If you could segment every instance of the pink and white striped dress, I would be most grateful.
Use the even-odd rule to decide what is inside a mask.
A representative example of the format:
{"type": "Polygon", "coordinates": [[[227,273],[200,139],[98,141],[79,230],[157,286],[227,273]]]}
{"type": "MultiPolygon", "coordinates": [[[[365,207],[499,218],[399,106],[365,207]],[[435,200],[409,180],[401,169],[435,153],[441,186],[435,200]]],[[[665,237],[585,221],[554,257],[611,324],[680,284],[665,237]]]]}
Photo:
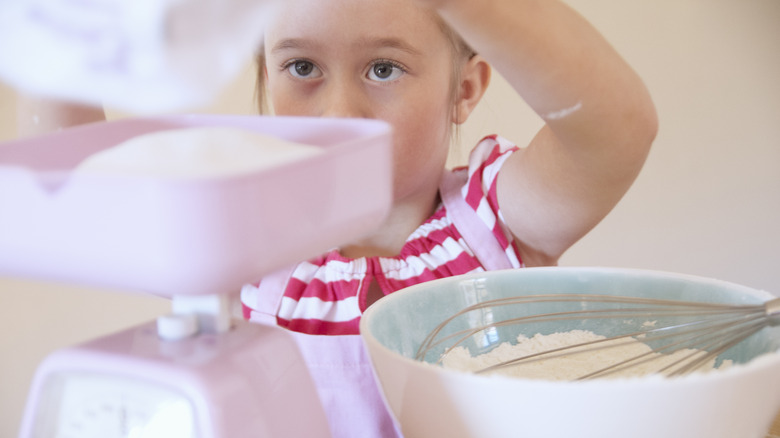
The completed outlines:
{"type": "MultiPolygon", "coordinates": [[[[433,215],[415,230],[408,238],[400,253],[394,257],[365,257],[353,259],[341,256],[337,248],[319,257],[299,264],[293,268],[280,302],[274,303],[276,324],[297,332],[318,335],[339,335],[358,334],[359,320],[367,306],[366,299],[369,286],[374,280],[385,295],[415,284],[435,279],[492,269],[479,259],[478,245],[498,245],[495,251],[505,256],[504,267],[522,267],[522,261],[503,220],[496,197],[496,181],[499,169],[509,155],[518,150],[515,145],[498,136],[484,138],[471,153],[468,166],[455,170],[449,175],[451,190],[450,197],[468,205],[478,219],[467,226],[455,219],[446,201],[439,205],[433,215]],[[470,239],[464,239],[464,229],[458,229],[463,228],[484,228],[470,239]]],[[[241,294],[245,318],[257,319],[259,312],[269,313],[258,285],[246,285],[241,294]]]]}

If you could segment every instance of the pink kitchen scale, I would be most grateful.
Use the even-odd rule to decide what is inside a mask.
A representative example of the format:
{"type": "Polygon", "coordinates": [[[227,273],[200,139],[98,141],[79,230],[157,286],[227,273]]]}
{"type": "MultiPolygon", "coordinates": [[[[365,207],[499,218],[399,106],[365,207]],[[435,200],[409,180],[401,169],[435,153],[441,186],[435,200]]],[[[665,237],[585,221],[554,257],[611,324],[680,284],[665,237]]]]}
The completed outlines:
{"type": "Polygon", "coordinates": [[[242,287],[287,264],[306,259],[371,231],[385,216],[391,201],[391,130],[383,121],[246,116],[175,116],[121,120],[75,127],[51,135],[0,143],[0,275],[36,278],[154,294],[172,298],[172,313],[150,322],[79,345],[54,352],[40,364],[30,390],[21,429],[20,437],[110,437],[223,438],[295,436],[330,437],[326,418],[294,340],[281,328],[234,319],[229,304],[242,287]],[[85,157],[131,138],[156,131],[208,126],[239,128],[322,148],[323,153],[255,172],[221,177],[166,179],[144,176],[80,174],[72,171],[85,157]],[[304,422],[298,414],[308,412],[304,422]]]}

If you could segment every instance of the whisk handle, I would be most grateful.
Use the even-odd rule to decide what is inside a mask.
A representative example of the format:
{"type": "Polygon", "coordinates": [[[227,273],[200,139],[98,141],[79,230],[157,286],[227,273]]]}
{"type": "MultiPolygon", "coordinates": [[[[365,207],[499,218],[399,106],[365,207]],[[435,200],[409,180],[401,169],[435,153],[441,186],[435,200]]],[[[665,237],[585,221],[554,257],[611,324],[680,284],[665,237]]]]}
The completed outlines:
{"type": "Polygon", "coordinates": [[[775,298],[765,303],[765,309],[768,320],[771,325],[780,325],[780,298],[775,298]]]}

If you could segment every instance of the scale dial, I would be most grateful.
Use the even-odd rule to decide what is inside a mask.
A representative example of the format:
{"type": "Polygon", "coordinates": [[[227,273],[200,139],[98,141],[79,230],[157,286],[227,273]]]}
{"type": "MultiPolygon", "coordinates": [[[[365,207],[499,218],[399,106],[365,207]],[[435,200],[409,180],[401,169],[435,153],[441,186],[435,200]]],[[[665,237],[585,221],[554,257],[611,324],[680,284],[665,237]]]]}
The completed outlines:
{"type": "Polygon", "coordinates": [[[189,399],[172,389],[145,381],[114,375],[64,371],[50,375],[43,389],[43,393],[36,417],[33,437],[42,438],[197,438],[195,423],[195,411],[189,399]]]}

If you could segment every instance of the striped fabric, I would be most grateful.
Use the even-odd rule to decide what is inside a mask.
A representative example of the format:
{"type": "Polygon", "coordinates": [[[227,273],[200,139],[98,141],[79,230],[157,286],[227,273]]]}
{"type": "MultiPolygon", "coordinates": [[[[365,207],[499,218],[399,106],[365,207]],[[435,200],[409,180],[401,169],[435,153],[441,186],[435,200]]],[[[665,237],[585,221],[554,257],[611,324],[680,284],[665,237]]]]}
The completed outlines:
{"type": "MultiPolygon", "coordinates": [[[[331,335],[358,334],[359,319],[366,308],[366,296],[370,284],[376,280],[384,295],[424,281],[485,270],[449,218],[445,207],[441,204],[431,217],[411,234],[397,257],[367,257],[352,259],[341,256],[335,249],[319,257],[299,264],[294,270],[285,290],[276,316],[277,324],[302,333],[331,335]]],[[[497,174],[505,159],[519,148],[500,137],[493,136],[484,138],[471,153],[467,169],[469,177],[461,192],[469,206],[473,208],[486,227],[491,230],[513,267],[521,267],[522,263],[498,208],[496,189],[497,174]]],[[[245,317],[250,318],[260,302],[258,285],[243,287],[241,295],[245,317]]]]}

